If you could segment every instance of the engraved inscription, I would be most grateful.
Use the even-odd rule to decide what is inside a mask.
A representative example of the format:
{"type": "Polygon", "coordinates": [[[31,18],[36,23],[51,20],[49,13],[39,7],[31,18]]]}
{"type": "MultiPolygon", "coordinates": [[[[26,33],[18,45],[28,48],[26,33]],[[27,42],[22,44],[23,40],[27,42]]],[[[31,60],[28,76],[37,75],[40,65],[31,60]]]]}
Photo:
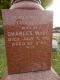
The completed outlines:
{"type": "MultiPolygon", "coordinates": [[[[48,32],[47,30],[44,31],[41,27],[44,25],[37,25],[39,26],[35,25],[36,26],[22,25],[22,23],[20,21],[22,20],[18,19],[17,19],[15,23],[15,24],[18,29],[17,31],[16,29],[12,31],[8,31],[7,34],[8,38],[8,42],[10,42],[12,46],[13,47],[17,47],[15,46],[23,47],[21,46],[28,48],[34,48],[40,45],[44,46],[45,45],[47,44],[47,41],[49,41],[48,32]]],[[[48,28],[48,24],[46,27],[48,28]]]]}

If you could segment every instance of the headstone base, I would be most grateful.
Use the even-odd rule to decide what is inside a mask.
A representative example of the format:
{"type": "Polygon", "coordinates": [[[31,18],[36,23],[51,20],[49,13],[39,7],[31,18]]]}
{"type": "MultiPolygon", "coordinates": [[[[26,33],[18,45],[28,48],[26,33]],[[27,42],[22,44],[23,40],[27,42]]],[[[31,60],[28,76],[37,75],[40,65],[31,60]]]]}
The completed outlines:
{"type": "Polygon", "coordinates": [[[5,80],[60,80],[59,76],[52,70],[46,70],[48,71],[44,71],[32,72],[24,73],[18,74],[8,75],[5,80]]]}

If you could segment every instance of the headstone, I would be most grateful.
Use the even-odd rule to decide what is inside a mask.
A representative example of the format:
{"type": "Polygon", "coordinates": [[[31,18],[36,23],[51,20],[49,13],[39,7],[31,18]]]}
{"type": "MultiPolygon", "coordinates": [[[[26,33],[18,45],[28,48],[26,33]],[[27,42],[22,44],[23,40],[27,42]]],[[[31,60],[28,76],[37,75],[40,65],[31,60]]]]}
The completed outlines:
{"type": "Polygon", "coordinates": [[[51,45],[52,29],[52,15],[51,13],[46,11],[33,10],[29,11],[31,10],[22,10],[16,9],[18,10],[3,10],[3,15],[4,27],[4,31],[6,46],[7,55],[8,69],[9,74],[14,73],[25,72],[32,71],[41,70],[45,70],[50,69],[51,65],[51,45]]]}
{"type": "Polygon", "coordinates": [[[14,74],[24,72],[34,71],[45,70],[50,70],[51,66],[51,59],[52,43],[51,45],[52,41],[52,12],[44,10],[35,9],[37,10],[35,10],[31,9],[33,10],[25,9],[14,9],[8,10],[10,9],[6,9],[1,12],[3,12],[3,16],[4,30],[5,39],[6,49],[7,61],[8,69],[8,73],[10,74],[14,74]]]}

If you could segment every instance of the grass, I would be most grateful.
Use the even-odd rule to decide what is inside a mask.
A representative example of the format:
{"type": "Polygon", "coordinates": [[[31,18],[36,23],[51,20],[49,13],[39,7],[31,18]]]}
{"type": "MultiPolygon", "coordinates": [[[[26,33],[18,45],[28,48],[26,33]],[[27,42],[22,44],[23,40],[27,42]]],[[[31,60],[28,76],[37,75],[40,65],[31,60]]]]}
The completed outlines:
{"type": "Polygon", "coordinates": [[[2,48],[1,45],[5,43],[4,42],[3,36],[0,36],[0,80],[1,80],[1,79],[4,74],[6,66],[6,60],[5,49],[2,45],[2,48]]]}
{"type": "Polygon", "coordinates": [[[0,18],[0,25],[2,25],[2,20],[0,18]]]}
{"type": "MultiPolygon", "coordinates": [[[[60,77],[60,43],[58,46],[58,52],[53,52],[52,55],[52,66],[58,74],[60,77]]],[[[53,36],[53,38],[55,38],[58,42],[58,40],[60,37],[60,36],[53,36]]]]}
{"type": "Polygon", "coordinates": [[[4,39],[2,34],[0,37],[0,45],[3,44],[4,44],[4,39]]]}
{"type": "Polygon", "coordinates": [[[1,80],[1,79],[4,74],[6,66],[6,57],[5,52],[5,48],[0,48],[0,80],[1,80]]]}
{"type": "MultiPolygon", "coordinates": [[[[1,79],[4,74],[4,73],[6,66],[6,61],[5,48],[4,47],[0,47],[0,80],[1,80],[1,79]]],[[[60,51],[56,52],[53,52],[52,55],[52,66],[58,74],[60,77],[60,51]]],[[[4,40],[3,36],[0,36],[0,45],[3,44],[4,44],[4,40]]],[[[59,44],[59,48],[60,50],[60,46],[59,44]]]]}
{"type": "MultiPolygon", "coordinates": [[[[58,52],[53,52],[52,55],[52,66],[58,74],[60,77],[60,50],[58,52]]],[[[59,49],[60,49],[60,45],[59,44],[59,49]]]]}

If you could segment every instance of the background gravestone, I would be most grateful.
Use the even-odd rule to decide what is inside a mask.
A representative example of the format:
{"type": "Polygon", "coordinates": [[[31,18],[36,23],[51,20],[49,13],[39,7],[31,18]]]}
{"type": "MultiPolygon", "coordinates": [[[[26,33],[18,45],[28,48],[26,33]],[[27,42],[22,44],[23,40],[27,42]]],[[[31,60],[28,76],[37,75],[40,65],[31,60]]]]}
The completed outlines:
{"type": "Polygon", "coordinates": [[[51,67],[51,58],[52,44],[51,46],[52,38],[52,13],[50,11],[40,10],[28,10],[18,9],[14,10],[16,9],[11,10],[5,9],[7,10],[3,10],[3,16],[4,28],[5,42],[6,46],[6,50],[8,69],[8,73],[11,74],[23,72],[35,71],[42,70],[49,70],[51,67]]]}

